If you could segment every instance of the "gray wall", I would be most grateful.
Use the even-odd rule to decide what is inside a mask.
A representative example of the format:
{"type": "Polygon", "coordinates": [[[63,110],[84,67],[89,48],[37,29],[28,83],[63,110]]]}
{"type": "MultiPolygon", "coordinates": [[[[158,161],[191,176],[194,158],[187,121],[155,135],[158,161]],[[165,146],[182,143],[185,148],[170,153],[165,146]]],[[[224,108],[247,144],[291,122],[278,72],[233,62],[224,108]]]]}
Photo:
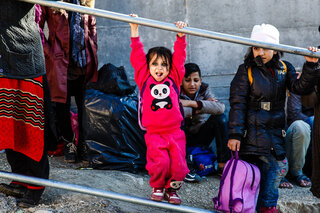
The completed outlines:
{"type": "MultiPolygon", "coordinates": [[[[276,26],[280,32],[280,43],[300,47],[306,47],[310,45],[318,46],[320,42],[318,29],[320,17],[320,0],[293,0],[289,1],[271,0],[201,0],[165,0],[161,1],[155,0],[96,0],[96,8],[126,14],[135,13],[142,17],[172,23],[178,20],[188,21],[189,26],[202,29],[245,37],[250,37],[252,27],[256,24],[267,23],[276,26]]],[[[193,36],[187,36],[188,45],[187,50],[187,62],[193,62],[198,64],[203,74],[203,80],[209,84],[216,97],[228,105],[229,87],[230,83],[248,48],[247,46],[193,36]]],[[[128,23],[120,22],[97,17],[98,37],[98,46],[99,67],[109,62],[117,66],[124,66],[133,85],[133,69],[129,61],[130,51],[130,28],[128,23]]],[[[146,51],[153,46],[165,46],[171,49],[175,38],[175,33],[157,29],[140,26],[140,36],[146,51]]],[[[303,64],[304,57],[286,53],[283,59],[290,61],[299,70],[303,64]]]]}

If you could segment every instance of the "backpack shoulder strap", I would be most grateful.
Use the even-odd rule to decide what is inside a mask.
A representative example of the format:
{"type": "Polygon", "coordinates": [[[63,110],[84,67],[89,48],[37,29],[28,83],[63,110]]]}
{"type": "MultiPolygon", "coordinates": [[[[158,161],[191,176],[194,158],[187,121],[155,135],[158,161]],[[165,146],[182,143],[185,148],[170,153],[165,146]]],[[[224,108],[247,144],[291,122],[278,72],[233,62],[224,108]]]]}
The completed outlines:
{"type": "Polygon", "coordinates": [[[248,69],[248,78],[250,85],[251,86],[253,82],[252,74],[252,70],[251,65],[248,69]]]}
{"type": "Polygon", "coordinates": [[[139,97],[138,110],[138,119],[139,125],[142,130],[146,131],[146,129],[142,124],[142,109],[143,105],[142,100],[143,94],[145,90],[147,82],[151,75],[150,74],[144,83],[139,93],[139,97]]]}
{"type": "Polygon", "coordinates": [[[285,63],[281,60],[279,60],[283,67],[283,69],[286,75],[287,71],[287,67],[285,63]]]}
{"type": "Polygon", "coordinates": [[[181,123],[181,126],[184,126],[184,111],[183,106],[180,100],[180,96],[179,89],[175,82],[174,81],[171,77],[167,77],[172,81],[175,92],[176,91],[178,98],[179,105],[181,116],[182,114],[183,119],[181,123]]]}

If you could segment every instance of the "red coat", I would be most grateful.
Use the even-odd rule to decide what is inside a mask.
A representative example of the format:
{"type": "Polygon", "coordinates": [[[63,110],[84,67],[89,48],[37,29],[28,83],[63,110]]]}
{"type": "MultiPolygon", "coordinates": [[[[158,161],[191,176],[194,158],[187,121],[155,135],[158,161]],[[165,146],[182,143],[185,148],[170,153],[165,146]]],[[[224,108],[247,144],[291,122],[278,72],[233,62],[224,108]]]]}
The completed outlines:
{"type": "MultiPolygon", "coordinates": [[[[67,74],[69,62],[69,55],[70,44],[68,16],[66,12],[62,13],[53,10],[47,7],[42,7],[42,13],[39,25],[43,30],[45,22],[47,22],[49,31],[49,35],[44,44],[44,51],[46,62],[46,72],[50,89],[51,97],[52,101],[56,102],[65,103],[67,95],[67,74]]],[[[96,20],[94,16],[85,14],[82,15],[84,23],[85,43],[85,48],[87,60],[86,83],[91,77],[91,81],[96,82],[98,74],[97,69],[98,65],[97,52],[97,41],[96,20]]]]}

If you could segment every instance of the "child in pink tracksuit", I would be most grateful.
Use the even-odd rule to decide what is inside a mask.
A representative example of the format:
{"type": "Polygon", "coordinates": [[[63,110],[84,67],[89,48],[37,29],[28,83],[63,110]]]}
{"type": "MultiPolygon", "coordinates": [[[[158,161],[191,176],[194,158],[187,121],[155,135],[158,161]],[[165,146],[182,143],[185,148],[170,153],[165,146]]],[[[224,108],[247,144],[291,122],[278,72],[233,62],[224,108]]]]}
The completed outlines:
{"type": "MultiPolygon", "coordinates": [[[[174,45],[174,53],[172,54],[170,50],[164,47],[155,47],[150,49],[146,56],[143,49],[143,45],[139,38],[138,24],[130,23],[131,31],[131,44],[132,50],[130,60],[132,65],[135,70],[135,80],[139,88],[143,105],[142,124],[146,129],[145,139],[147,148],[147,163],[146,168],[151,176],[150,183],[152,190],[151,199],[157,201],[167,200],[171,204],[180,204],[181,200],[175,191],[179,190],[186,175],[189,171],[185,159],[185,133],[180,129],[183,118],[180,110],[179,101],[180,86],[185,72],[184,65],[186,57],[186,42],[184,33],[178,33],[176,41],[174,45]]],[[[175,23],[177,27],[181,29],[186,26],[186,23],[180,21],[175,23]]],[[[130,15],[134,17],[138,16],[134,14],[130,15]]]]}

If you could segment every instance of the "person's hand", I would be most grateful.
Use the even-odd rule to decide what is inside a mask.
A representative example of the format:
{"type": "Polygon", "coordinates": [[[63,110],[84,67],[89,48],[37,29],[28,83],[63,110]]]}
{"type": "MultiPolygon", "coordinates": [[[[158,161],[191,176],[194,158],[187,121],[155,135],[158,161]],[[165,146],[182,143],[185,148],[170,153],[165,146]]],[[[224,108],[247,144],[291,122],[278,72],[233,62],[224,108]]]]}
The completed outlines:
{"type": "MultiPolygon", "coordinates": [[[[131,37],[138,37],[139,35],[139,26],[138,24],[130,23],[129,24],[131,28],[131,37]]],[[[136,14],[130,14],[131,17],[138,17],[138,15],[136,14]]]]}
{"type": "MultiPolygon", "coordinates": [[[[308,62],[317,63],[319,59],[320,58],[308,57],[310,56],[305,56],[306,61],[308,62]]],[[[308,47],[308,51],[309,50],[313,52],[319,52],[320,50],[316,47],[310,47],[312,46],[308,47]]]]}
{"type": "Polygon", "coordinates": [[[300,78],[302,73],[300,72],[296,72],[297,76],[297,80],[298,79],[300,78]]]}
{"type": "Polygon", "coordinates": [[[209,98],[206,100],[211,101],[217,102],[218,100],[214,98],[209,98]]]}
{"type": "Polygon", "coordinates": [[[197,108],[198,106],[197,102],[192,100],[190,100],[180,99],[181,102],[184,107],[188,107],[197,108]]]}
{"type": "Polygon", "coordinates": [[[228,142],[228,148],[233,151],[237,151],[235,150],[239,151],[240,149],[240,144],[241,142],[239,140],[235,139],[229,139],[228,142]]]}
{"type": "MultiPolygon", "coordinates": [[[[186,23],[182,21],[178,21],[173,23],[175,24],[177,28],[181,29],[187,26],[187,23],[186,23]]],[[[178,35],[179,37],[183,37],[185,34],[184,33],[180,33],[179,31],[178,35]]]]}

